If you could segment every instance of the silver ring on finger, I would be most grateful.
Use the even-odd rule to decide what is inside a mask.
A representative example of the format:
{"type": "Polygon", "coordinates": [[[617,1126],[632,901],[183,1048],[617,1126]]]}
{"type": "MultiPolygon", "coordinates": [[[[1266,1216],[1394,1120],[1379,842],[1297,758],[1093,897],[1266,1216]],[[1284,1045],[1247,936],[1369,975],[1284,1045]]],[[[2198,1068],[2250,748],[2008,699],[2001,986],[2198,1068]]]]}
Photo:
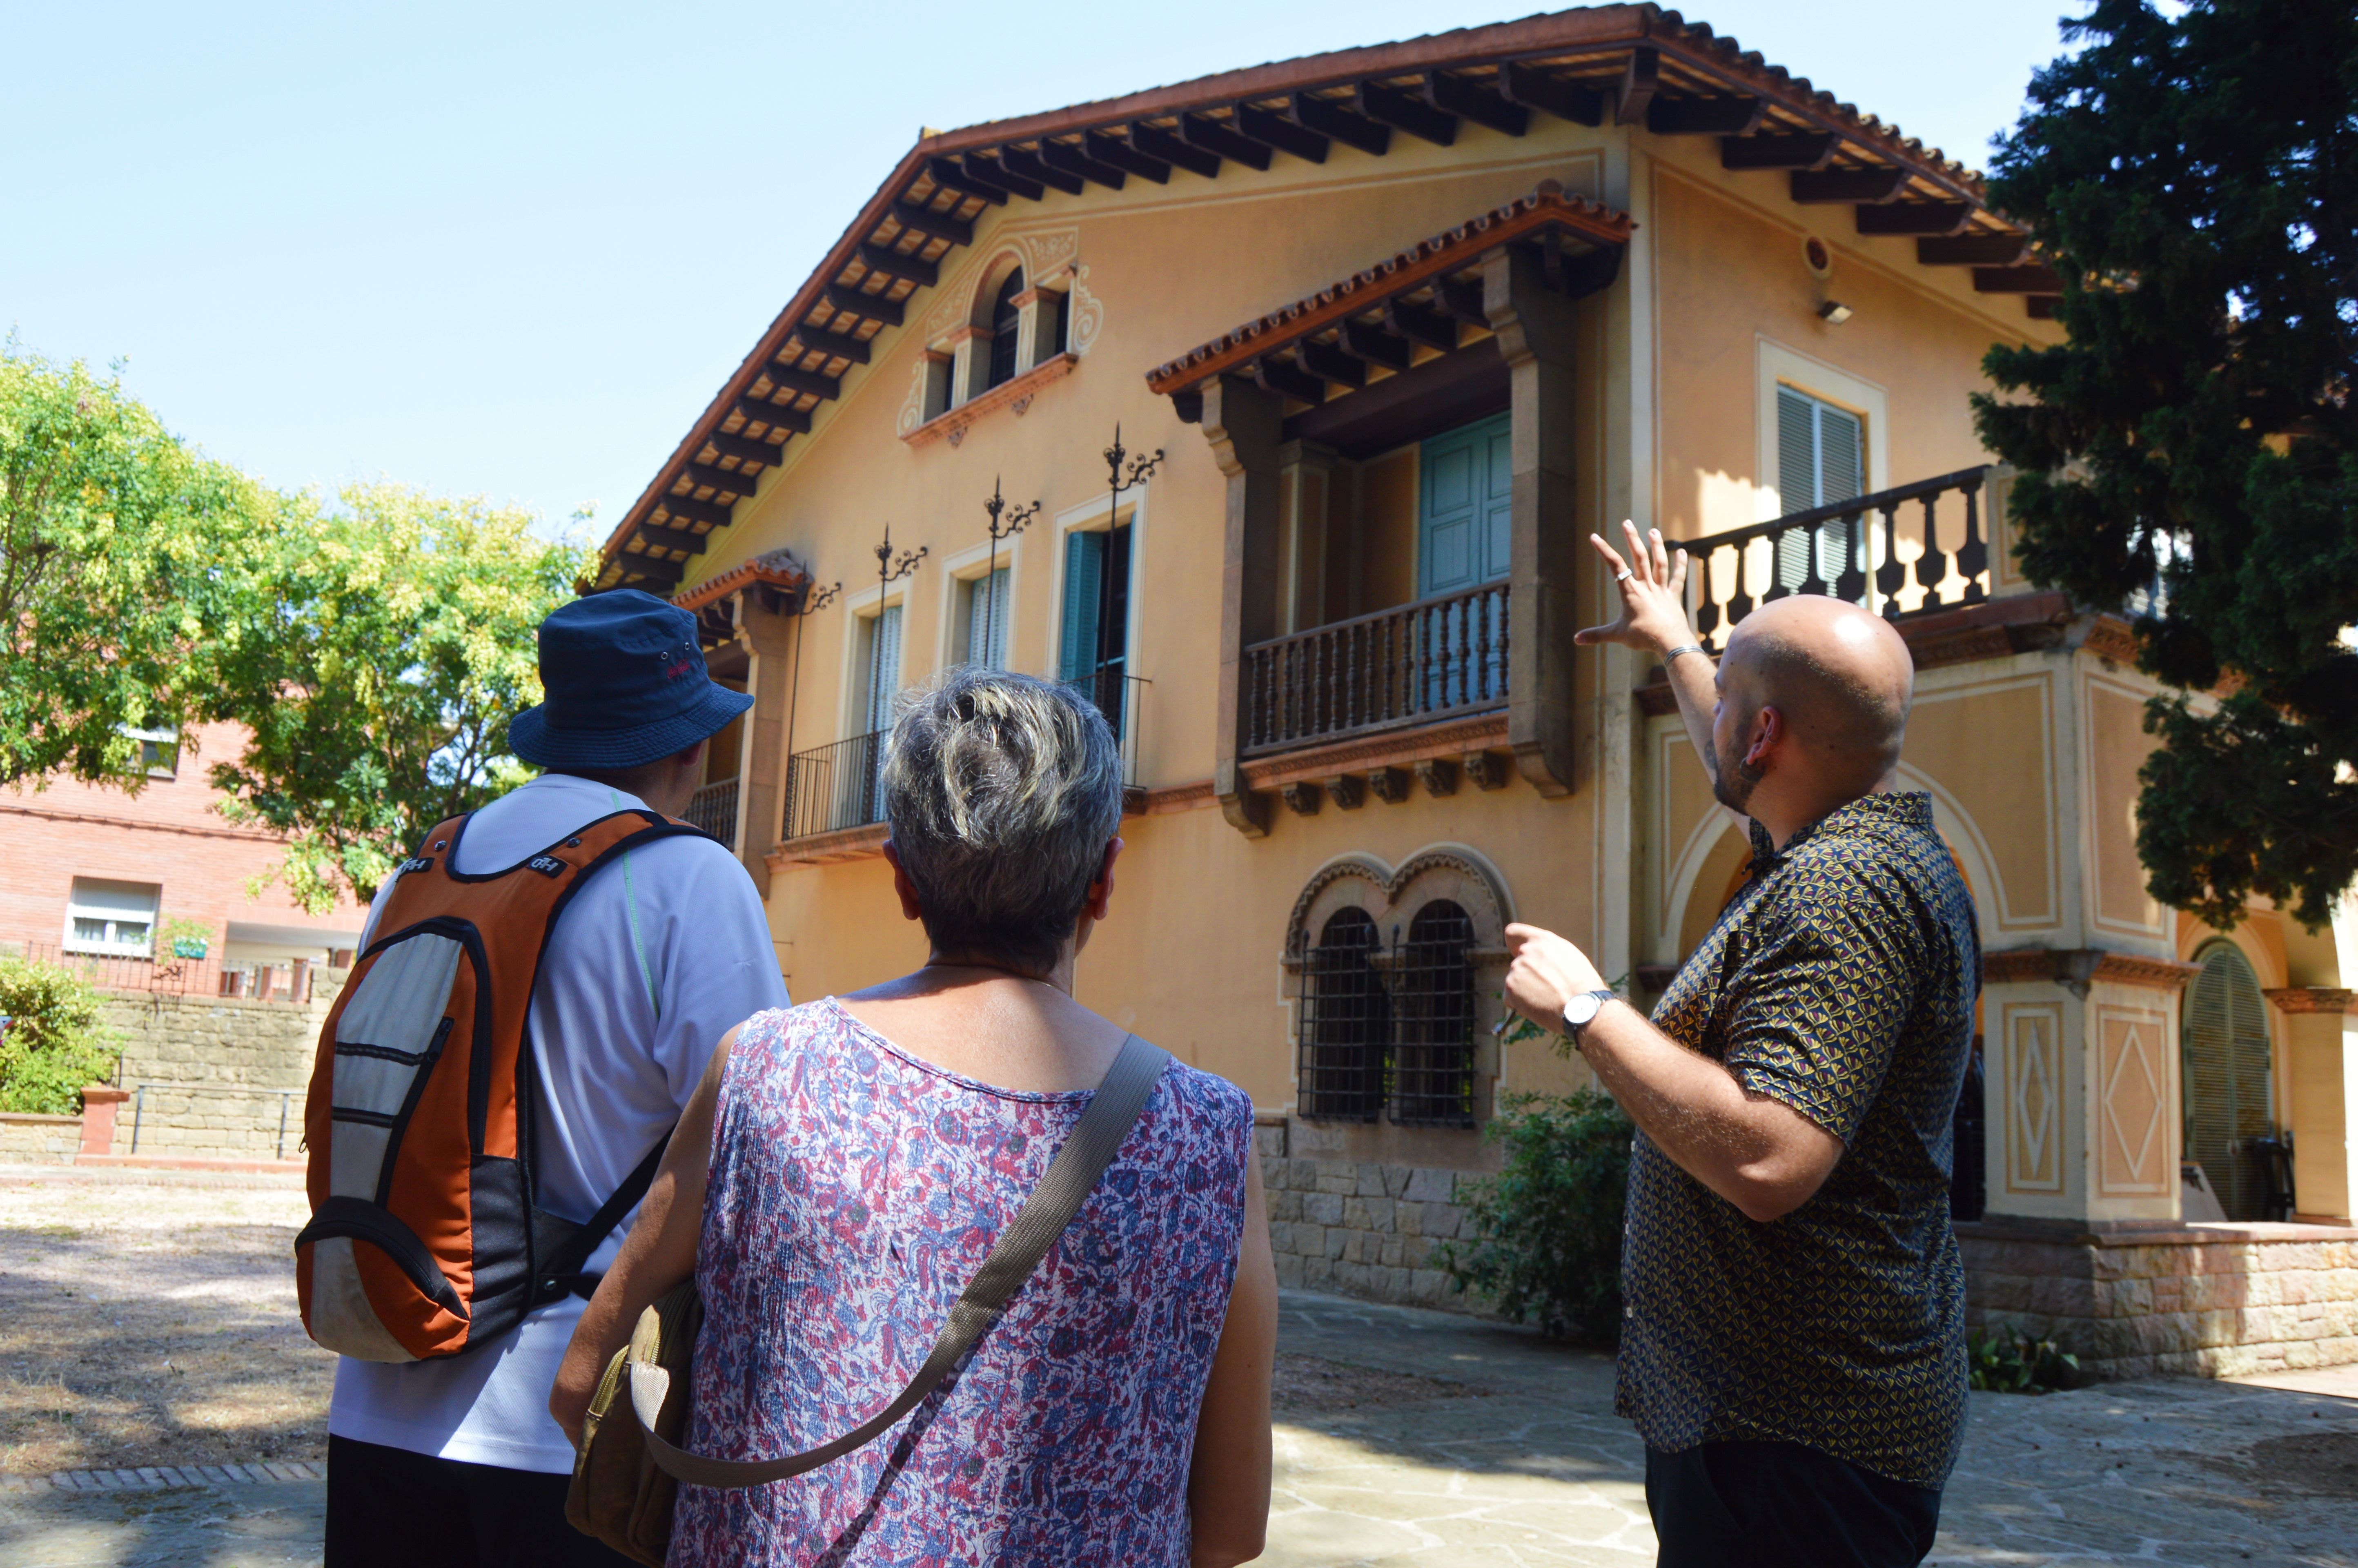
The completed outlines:
{"type": "Polygon", "coordinates": [[[1617,584],[1627,580],[1634,575],[1633,569],[1626,567],[1617,573],[1614,580],[1617,584]]]}

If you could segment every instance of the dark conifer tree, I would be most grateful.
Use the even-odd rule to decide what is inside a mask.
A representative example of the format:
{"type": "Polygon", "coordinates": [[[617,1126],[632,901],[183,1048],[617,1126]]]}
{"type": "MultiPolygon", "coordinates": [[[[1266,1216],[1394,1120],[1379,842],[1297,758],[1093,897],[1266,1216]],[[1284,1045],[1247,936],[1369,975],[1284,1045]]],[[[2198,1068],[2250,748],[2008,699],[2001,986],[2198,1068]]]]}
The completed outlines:
{"type": "Polygon", "coordinates": [[[2022,470],[2011,501],[2028,574],[2090,608],[2125,611],[2136,622],[2139,665],[2174,690],[2148,707],[2147,727],[2162,742],[2143,771],[2138,843],[2154,896],[2225,927],[2260,893],[2315,927],[2358,875],[2358,658],[2346,631],[2358,622],[2358,408],[2352,404],[2358,335],[2358,10],[2347,0],[2201,0],[2171,16],[2138,0],[2101,0],[2064,34],[2081,48],[2035,75],[2025,113],[1995,156],[1992,204],[2029,226],[2062,280],[2063,345],[1993,349],[1985,368],[2006,395],[1974,399],[1985,443],[2022,470]]]}

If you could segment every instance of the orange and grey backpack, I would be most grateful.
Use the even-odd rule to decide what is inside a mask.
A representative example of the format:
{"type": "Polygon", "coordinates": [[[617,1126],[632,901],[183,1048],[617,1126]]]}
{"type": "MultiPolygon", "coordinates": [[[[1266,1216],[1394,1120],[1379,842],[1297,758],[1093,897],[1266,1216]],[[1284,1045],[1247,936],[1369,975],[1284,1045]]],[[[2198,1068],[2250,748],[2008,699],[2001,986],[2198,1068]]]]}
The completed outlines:
{"type": "Polygon", "coordinates": [[[307,1100],[308,1188],[314,1217],[296,1239],[300,1314],[310,1337],[330,1350],[363,1360],[392,1363],[449,1357],[492,1341],[533,1310],[595,1287],[585,1262],[652,1183],[667,1134],[590,1220],[577,1224],[538,1208],[535,1113],[540,1090],[526,1027],[548,935],[585,879],[632,848],[699,829],[650,811],[628,810],[605,816],[508,870],[471,876],[454,870],[465,816],[437,826],[417,856],[404,862],[376,925],[379,934],[359,960],[324,1024],[307,1100]]]}

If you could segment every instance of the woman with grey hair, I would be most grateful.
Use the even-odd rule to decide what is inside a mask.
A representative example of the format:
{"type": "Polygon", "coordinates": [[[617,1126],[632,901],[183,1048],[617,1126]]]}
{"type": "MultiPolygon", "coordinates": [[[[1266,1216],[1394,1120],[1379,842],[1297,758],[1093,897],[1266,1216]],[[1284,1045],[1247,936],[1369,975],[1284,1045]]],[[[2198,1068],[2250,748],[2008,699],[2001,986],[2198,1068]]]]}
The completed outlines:
{"type": "MultiPolygon", "coordinates": [[[[551,1404],[575,1434],[600,1374],[645,1306],[694,1272],[706,1311],[694,1368],[690,1451],[728,1460],[800,1453],[850,1431],[891,1401],[924,1363],[950,1308],[1074,1130],[1130,1036],[1073,999],[1075,963],[1112,902],[1122,795],[1118,749],[1104,719],[1073,689],[1014,675],[960,669],[903,698],[882,772],[889,860],[904,915],[923,924],[932,953],[921,969],[874,988],[752,1018],[723,1040],[617,1261],[583,1314],[551,1404]]],[[[735,1491],[682,1486],[675,1516],[671,1564],[1119,1564],[1125,1568],[1206,1568],[1248,1561],[1260,1552],[1271,1493],[1270,1391],[1277,1292],[1247,1097],[1232,1084],[1172,1062],[1087,1201],[963,1364],[882,1438],[804,1476],[735,1491]]]]}

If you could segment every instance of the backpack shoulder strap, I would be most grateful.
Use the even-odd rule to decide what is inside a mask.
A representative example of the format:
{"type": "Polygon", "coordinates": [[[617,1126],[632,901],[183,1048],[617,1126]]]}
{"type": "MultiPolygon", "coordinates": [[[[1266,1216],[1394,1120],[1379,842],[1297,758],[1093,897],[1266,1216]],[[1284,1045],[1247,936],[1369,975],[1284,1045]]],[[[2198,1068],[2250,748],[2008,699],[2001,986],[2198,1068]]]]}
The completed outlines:
{"type": "Polygon", "coordinates": [[[649,1454],[665,1473],[691,1485],[730,1489],[766,1484],[812,1470],[874,1441],[919,1403],[955,1368],[1006,1307],[1086,1202],[1143,1110],[1170,1058],[1166,1052],[1131,1034],[1072,1134],[953,1307],[923,1368],[892,1401],[852,1431],[821,1446],[795,1454],[758,1461],[726,1461],[692,1454],[666,1441],[654,1429],[669,1386],[669,1375],[659,1363],[633,1357],[629,1363],[630,1393],[649,1454]]]}

